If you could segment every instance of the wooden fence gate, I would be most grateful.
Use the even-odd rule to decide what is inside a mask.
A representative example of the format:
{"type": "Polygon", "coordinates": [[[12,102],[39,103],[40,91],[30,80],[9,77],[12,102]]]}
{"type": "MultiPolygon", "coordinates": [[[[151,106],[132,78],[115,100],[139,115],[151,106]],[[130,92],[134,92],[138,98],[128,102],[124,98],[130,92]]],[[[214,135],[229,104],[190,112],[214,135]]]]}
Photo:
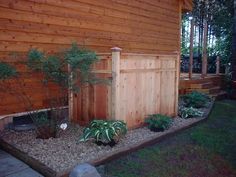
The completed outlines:
{"type": "Polygon", "coordinates": [[[129,128],[135,128],[141,126],[148,115],[157,113],[174,116],[178,113],[178,96],[179,74],[179,54],[158,55],[150,54],[121,53],[121,49],[117,48],[113,48],[111,53],[103,54],[99,54],[100,61],[94,65],[93,73],[94,71],[98,77],[111,79],[111,84],[97,85],[90,85],[82,90],[79,94],[70,93],[69,105],[70,111],[70,119],[83,125],[88,123],[94,119],[109,119],[122,120],[126,122],[129,128]]]}

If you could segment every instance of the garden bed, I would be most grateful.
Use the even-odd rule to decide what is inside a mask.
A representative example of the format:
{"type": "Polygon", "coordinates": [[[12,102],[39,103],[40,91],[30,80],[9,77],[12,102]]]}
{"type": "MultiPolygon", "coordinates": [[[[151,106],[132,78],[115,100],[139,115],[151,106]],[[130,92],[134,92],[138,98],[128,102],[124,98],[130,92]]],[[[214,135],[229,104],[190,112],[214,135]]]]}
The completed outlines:
{"type": "Polygon", "coordinates": [[[35,131],[17,132],[9,130],[6,130],[1,133],[1,147],[27,163],[36,170],[47,176],[64,176],[69,173],[72,168],[79,163],[88,162],[94,165],[99,165],[121,155],[145,146],[145,145],[152,144],[159,141],[163,138],[190,127],[206,119],[212,107],[213,103],[209,103],[208,108],[203,109],[205,115],[201,118],[184,119],[176,117],[173,122],[173,126],[169,129],[163,132],[152,132],[146,127],[128,131],[125,137],[121,139],[119,143],[114,147],[112,148],[108,146],[97,146],[94,142],[90,141],[83,143],[77,143],[82,133],[83,127],[76,125],[70,125],[68,129],[60,132],[59,138],[49,139],[48,140],[36,139],[35,131]]]}

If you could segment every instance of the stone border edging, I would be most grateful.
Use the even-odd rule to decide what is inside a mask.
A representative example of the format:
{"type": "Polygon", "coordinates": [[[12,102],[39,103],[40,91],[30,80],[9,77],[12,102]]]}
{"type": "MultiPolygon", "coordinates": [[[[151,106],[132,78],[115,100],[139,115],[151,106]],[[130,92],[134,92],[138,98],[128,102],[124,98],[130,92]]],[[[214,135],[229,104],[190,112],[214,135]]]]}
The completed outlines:
{"type": "MultiPolygon", "coordinates": [[[[140,149],[144,148],[144,147],[152,145],[164,140],[178,133],[195,126],[207,120],[211,112],[215,102],[215,100],[213,100],[213,101],[206,112],[204,117],[195,122],[180,128],[174,129],[160,136],[160,135],[156,137],[152,137],[140,142],[133,145],[128,146],[104,156],[102,158],[89,161],[88,163],[95,166],[101,165],[107,163],[120,157],[140,149]]],[[[69,176],[70,171],[75,167],[73,167],[70,169],[58,173],[37,160],[29,156],[24,152],[18,149],[12,145],[6,142],[0,138],[0,147],[4,150],[21,160],[27,164],[32,168],[37,171],[43,175],[47,177],[65,177],[69,176]]]]}

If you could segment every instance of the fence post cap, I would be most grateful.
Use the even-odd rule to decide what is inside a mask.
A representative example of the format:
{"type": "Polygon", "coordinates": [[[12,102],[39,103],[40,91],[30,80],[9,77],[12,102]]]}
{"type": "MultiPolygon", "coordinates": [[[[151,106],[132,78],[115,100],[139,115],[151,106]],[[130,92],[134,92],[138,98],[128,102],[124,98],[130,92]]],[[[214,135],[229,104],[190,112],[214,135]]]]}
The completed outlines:
{"type": "Polygon", "coordinates": [[[115,47],[111,48],[112,52],[120,52],[122,49],[118,47],[115,47]]]}

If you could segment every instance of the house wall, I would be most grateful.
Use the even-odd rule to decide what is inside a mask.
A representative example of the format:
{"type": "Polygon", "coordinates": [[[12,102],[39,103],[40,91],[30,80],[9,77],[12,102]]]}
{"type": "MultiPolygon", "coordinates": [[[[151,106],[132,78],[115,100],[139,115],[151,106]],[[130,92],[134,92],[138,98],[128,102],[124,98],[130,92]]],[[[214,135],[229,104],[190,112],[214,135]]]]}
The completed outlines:
{"type": "MultiPolygon", "coordinates": [[[[31,48],[37,48],[49,52],[59,51],[69,47],[72,42],[75,41],[82,46],[87,47],[98,52],[110,52],[111,47],[118,46],[122,48],[123,52],[153,54],[167,54],[179,51],[180,35],[180,18],[181,8],[178,0],[82,0],[0,0],[0,55],[1,61],[6,61],[17,65],[23,72],[23,77],[26,83],[25,90],[30,96],[34,103],[34,108],[40,108],[47,107],[50,98],[45,97],[45,92],[37,79],[38,75],[29,75],[27,69],[22,66],[19,62],[24,60],[27,51],[31,48]]],[[[25,111],[24,107],[14,96],[1,93],[0,110],[0,115],[16,112],[25,111]]],[[[51,97],[55,97],[57,88],[52,85],[51,87],[52,93],[51,97]]]]}

